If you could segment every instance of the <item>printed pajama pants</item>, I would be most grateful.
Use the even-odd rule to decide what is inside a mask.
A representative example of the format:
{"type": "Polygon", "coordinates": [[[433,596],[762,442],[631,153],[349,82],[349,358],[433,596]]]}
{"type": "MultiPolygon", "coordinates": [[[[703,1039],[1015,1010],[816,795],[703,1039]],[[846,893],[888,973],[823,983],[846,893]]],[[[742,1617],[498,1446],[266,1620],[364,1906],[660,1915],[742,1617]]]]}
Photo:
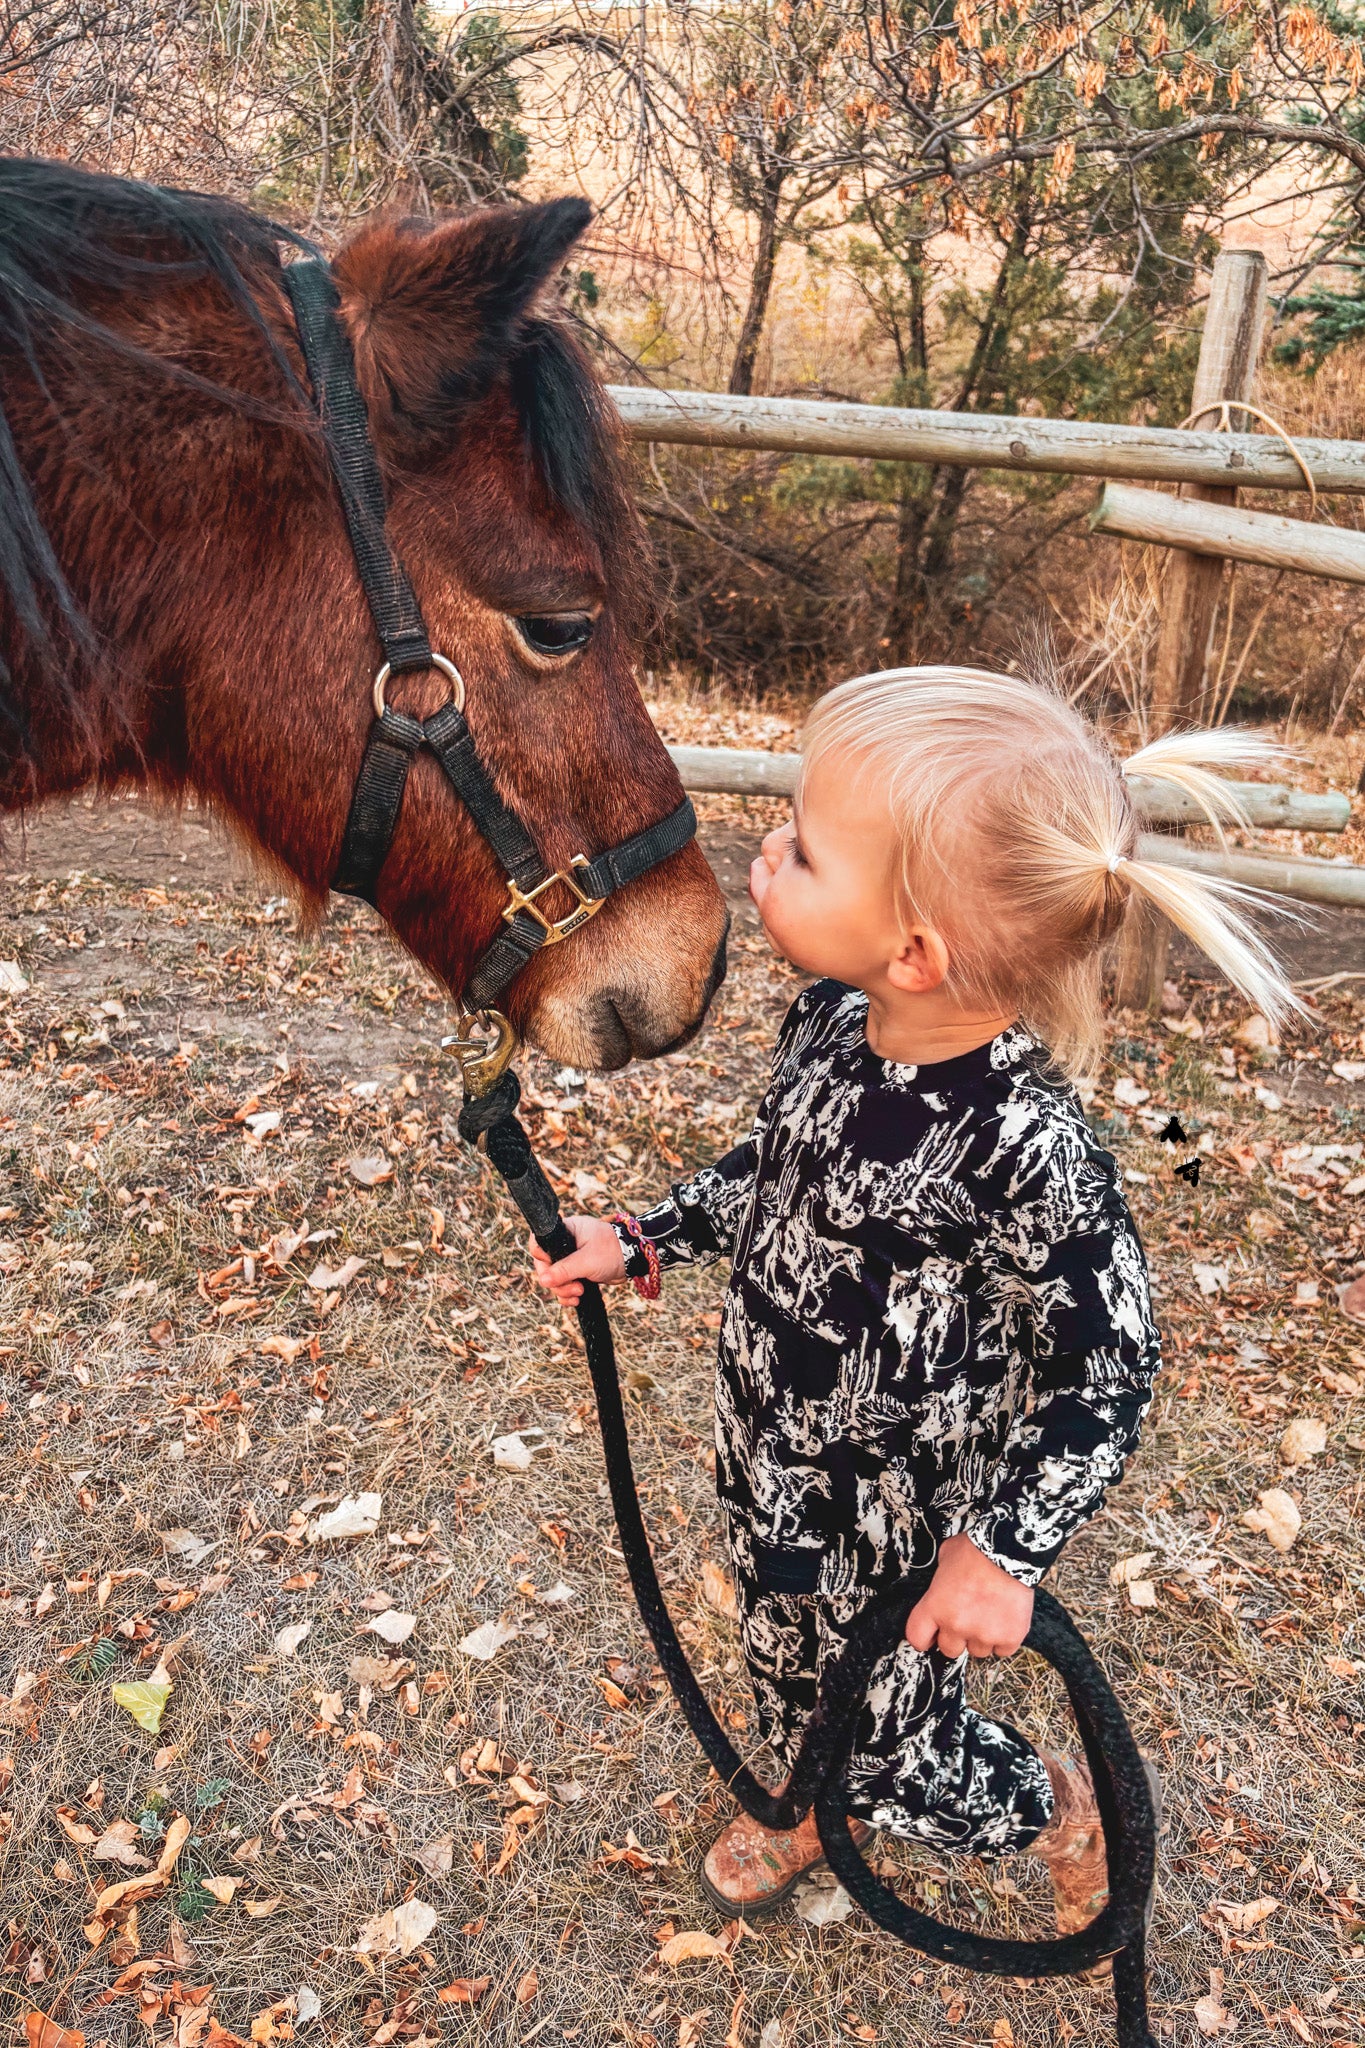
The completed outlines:
{"type": "MultiPolygon", "coordinates": [[[[1044,1764],[1026,1740],[1008,1724],[993,1722],[967,1706],[964,1695],[965,1656],[952,1661],[935,1651],[920,1653],[904,1642],[877,1665],[858,1724],[848,1776],[851,1811],[875,1826],[942,1850],[993,1856],[1024,1850],[1048,1820],[1054,1800],[1044,1764]]],[[[785,1771],[791,1769],[825,1668],[838,1656],[861,1598],[763,1592],[741,1572],[736,1578],[742,1640],[757,1703],[761,1732],[785,1771]]]]}

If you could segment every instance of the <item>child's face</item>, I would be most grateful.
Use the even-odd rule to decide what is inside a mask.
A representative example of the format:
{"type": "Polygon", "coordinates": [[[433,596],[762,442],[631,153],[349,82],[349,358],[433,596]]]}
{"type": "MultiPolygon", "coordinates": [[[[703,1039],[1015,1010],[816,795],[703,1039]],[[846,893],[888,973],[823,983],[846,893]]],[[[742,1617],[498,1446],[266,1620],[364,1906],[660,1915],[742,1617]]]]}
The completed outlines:
{"type": "Polygon", "coordinates": [[[885,978],[889,963],[903,951],[906,941],[897,912],[891,822],[834,759],[825,758],[804,778],[791,821],[767,835],[750,871],[750,892],[773,947],[794,965],[815,976],[829,977],[870,990],[885,978]]]}

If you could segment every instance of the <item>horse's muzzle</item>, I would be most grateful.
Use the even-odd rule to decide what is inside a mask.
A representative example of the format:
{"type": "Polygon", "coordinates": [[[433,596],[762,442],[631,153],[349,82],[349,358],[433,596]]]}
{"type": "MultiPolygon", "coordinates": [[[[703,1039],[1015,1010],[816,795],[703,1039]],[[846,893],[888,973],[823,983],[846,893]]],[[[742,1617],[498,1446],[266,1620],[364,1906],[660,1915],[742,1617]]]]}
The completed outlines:
{"type": "Polygon", "coordinates": [[[688,974],[672,947],[656,958],[642,953],[601,985],[585,991],[559,988],[546,992],[527,1021],[527,1035],[551,1057],[581,1068],[603,1071],[617,1070],[635,1059],[656,1058],[684,1047],[696,1036],[726,972],[726,942],[730,918],[723,911],[719,931],[703,972],[688,974]]]}

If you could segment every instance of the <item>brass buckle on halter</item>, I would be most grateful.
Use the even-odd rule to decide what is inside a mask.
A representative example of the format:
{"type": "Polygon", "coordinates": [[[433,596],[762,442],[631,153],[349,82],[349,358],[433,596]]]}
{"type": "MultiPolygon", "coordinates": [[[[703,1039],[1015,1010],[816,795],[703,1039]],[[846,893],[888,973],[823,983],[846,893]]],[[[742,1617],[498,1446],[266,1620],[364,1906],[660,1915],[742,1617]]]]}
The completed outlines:
{"type": "Polygon", "coordinates": [[[513,879],[508,881],[508,903],[501,914],[509,923],[524,909],[542,926],[546,934],[543,944],[547,946],[557,943],[585,924],[602,906],[605,898],[587,895],[575,881],[570,870],[590,867],[587,858],[580,854],[573,857],[569,870],[556,871],[527,893],[513,879]],[[577,899],[576,907],[559,920],[551,920],[540,908],[537,899],[556,883],[563,883],[577,899]]]}
{"type": "Polygon", "coordinates": [[[458,1016],[458,1033],[440,1040],[442,1049],[450,1051],[459,1065],[465,1092],[472,1097],[481,1097],[493,1088],[516,1056],[520,1042],[516,1030],[505,1016],[496,1010],[486,1009],[458,1016]],[[479,1028],[492,1031],[492,1039],[471,1035],[479,1028]]]}

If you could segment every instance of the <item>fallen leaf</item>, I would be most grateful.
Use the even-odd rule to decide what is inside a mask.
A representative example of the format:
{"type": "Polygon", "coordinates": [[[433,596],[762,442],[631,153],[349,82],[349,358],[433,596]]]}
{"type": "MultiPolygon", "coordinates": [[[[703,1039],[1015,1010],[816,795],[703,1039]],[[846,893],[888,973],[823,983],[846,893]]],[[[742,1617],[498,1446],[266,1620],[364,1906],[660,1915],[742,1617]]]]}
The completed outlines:
{"type": "Polygon", "coordinates": [[[205,1877],[200,1880],[203,1889],[222,1905],[229,1905],[238,1889],[245,1880],[227,1875],[205,1877]]]}
{"type": "Polygon", "coordinates": [[[1310,1416],[1299,1416],[1291,1420],[1280,1439],[1280,1455],[1286,1465],[1295,1466],[1308,1462],[1325,1450],[1327,1439],[1326,1427],[1321,1419],[1310,1416]]]}
{"type": "Polygon", "coordinates": [[[168,1551],[193,1566],[198,1565],[219,1546],[187,1529],[176,1528],[158,1532],[159,1540],[168,1551]]]}
{"type": "Polygon", "coordinates": [[[815,1927],[841,1923],[853,1912],[853,1900],[842,1886],[837,1884],[832,1887],[809,1885],[803,1887],[796,1904],[796,1915],[815,1927]]]}
{"type": "Polygon", "coordinates": [[[417,1618],[414,1614],[404,1613],[394,1609],[389,1609],[377,1615],[368,1626],[367,1632],[374,1633],[392,1646],[397,1646],[407,1641],[417,1626],[417,1618]]]}
{"type": "Polygon", "coordinates": [[[1254,1050],[1263,1050],[1279,1042],[1273,1025],[1263,1014],[1253,1012],[1238,1025],[1233,1034],[1235,1041],[1254,1050]]]}
{"type": "Polygon", "coordinates": [[[514,1995],[515,2001],[518,2005],[529,2003],[538,1995],[539,1986],[537,1970],[533,1967],[518,1980],[514,1995]]]}
{"type": "Polygon", "coordinates": [[[1341,1657],[1332,1656],[1325,1659],[1325,1667],[1332,1676],[1344,1681],[1350,1681],[1358,1675],[1359,1668],[1353,1660],[1341,1657]]]}
{"type": "Polygon", "coordinates": [[[150,1859],[140,1852],[145,1840],[136,1824],[124,1819],[115,1819],[94,1844],[92,1855],[94,1861],[112,1861],[131,1869],[144,1869],[150,1867],[150,1859]]]}
{"type": "Polygon", "coordinates": [[[287,1626],[279,1631],[274,1638],[274,1647],[276,1654],[285,1657],[293,1657],[312,1630],[313,1624],[311,1620],[304,1620],[287,1626]]]}
{"type": "Polygon", "coordinates": [[[156,1866],[152,1870],[102,1889],[95,1898],[91,1918],[85,1925],[85,1933],[92,1946],[99,1946],[115,1917],[123,1919],[136,1902],[164,1888],[168,1883],[191,1829],[190,1819],[180,1814],[169,1825],[156,1866]]]}
{"type": "Polygon", "coordinates": [[[281,1334],[273,1334],[265,1339],[258,1348],[259,1355],[276,1357],[286,1364],[291,1364],[308,1348],[306,1340],[290,1338],[281,1334]]]}
{"type": "Polygon", "coordinates": [[[357,1496],[343,1498],[336,1507],[316,1519],[309,1527],[308,1536],[311,1542],[338,1540],[372,1534],[378,1529],[383,1496],[376,1492],[363,1492],[357,1496]]]}
{"type": "Polygon", "coordinates": [[[1233,1932],[1244,1934],[1252,1931],[1280,1908],[1282,1900],[1270,1895],[1262,1895],[1253,1900],[1242,1902],[1232,1902],[1216,1899],[1212,1901],[1212,1909],[1233,1932]]]}
{"type": "Polygon", "coordinates": [[[515,1624],[498,1619],[485,1622],[467,1634],[456,1646],[461,1654],[483,1661],[490,1661],[505,1646],[518,1637],[519,1631],[515,1624]]]}
{"type": "Polygon", "coordinates": [[[309,1276],[307,1283],[311,1290],[323,1293],[347,1287],[368,1262],[352,1254],[335,1271],[320,1262],[309,1276]]]}
{"type": "Polygon", "coordinates": [[[322,2004],[318,1991],[307,1985],[301,1983],[295,1994],[295,2019],[298,2024],[306,2024],[320,2016],[322,2004]]]}
{"type": "Polygon", "coordinates": [[[263,1899],[253,1899],[244,1901],[244,1910],[249,1918],[260,1919],[271,1916],[284,1903],[281,1897],[271,1897],[263,1899]]]}
{"type": "Polygon", "coordinates": [[[528,1444],[520,1433],[513,1432],[494,1439],[491,1446],[493,1461],[501,1469],[522,1472],[530,1469],[536,1452],[550,1449],[549,1445],[544,1443],[536,1445],[528,1444]]]}
{"type": "Polygon", "coordinates": [[[723,1569],[709,1559],[703,1562],[701,1575],[703,1596],[708,1605],[726,1620],[735,1622],[739,1619],[735,1588],[733,1582],[723,1569]]]}
{"type": "Polygon", "coordinates": [[[1117,1561],[1110,1569],[1110,1582],[1116,1585],[1126,1585],[1137,1579],[1142,1579],[1159,1554],[1155,1551],[1149,1550],[1129,1555],[1117,1561]]]}
{"type": "Polygon", "coordinates": [[[1273,1547],[1286,1552],[1292,1548],[1302,1526],[1302,1517],[1297,1504],[1289,1494],[1280,1488],[1272,1488],[1258,1493],[1259,1507],[1247,1510],[1241,1517],[1242,1524],[1254,1532],[1263,1534],[1273,1547]]]}
{"type": "Polygon", "coordinates": [[[1137,1107],[1150,1099],[1150,1091],[1140,1085],[1130,1077],[1125,1075],[1120,1077],[1115,1081],[1112,1092],[1115,1102],[1126,1107],[1137,1107]]]}
{"type": "Polygon", "coordinates": [[[1365,1323],[1365,1276],[1348,1283],[1339,1292],[1339,1305],[1344,1314],[1365,1323]]]}
{"type": "Polygon", "coordinates": [[[439,1916],[435,1908],[415,1898],[375,1916],[360,1930],[352,1949],[353,1954],[381,1957],[409,1955],[429,1937],[438,1922],[439,1916]]]}
{"type": "Polygon", "coordinates": [[[1320,1289],[1318,1281],[1309,1279],[1296,1282],[1295,1299],[1296,1304],[1305,1306],[1316,1304],[1320,1297],[1320,1289]]]}
{"type": "Polygon", "coordinates": [[[1229,1268],[1200,1262],[1192,1262],[1192,1272],[1201,1295],[1207,1298],[1226,1290],[1229,1283],[1229,1268]]]}
{"type": "Polygon", "coordinates": [[[78,1819],[74,1809],[68,1806],[54,1809],[54,1816],[65,1835],[78,1846],[93,1848],[100,1838],[100,1832],[78,1819]]]}
{"type": "Polygon", "coordinates": [[[1008,2017],[1000,2016],[993,2022],[991,2036],[993,2048],[1015,2048],[1016,2039],[1011,2022],[1008,2017]]]}
{"type": "Polygon", "coordinates": [[[1136,1579],[1128,1581],[1126,1587],[1128,1599],[1131,1607],[1137,1611],[1154,1610],[1158,1607],[1157,1588],[1153,1580],[1136,1579]]]}
{"type": "Polygon", "coordinates": [[[699,2044],[703,2041],[710,2011],[709,2007],[699,2009],[680,2018],[678,2034],[678,2048],[699,2048],[699,2044]]]}
{"type": "Polygon", "coordinates": [[[260,1140],[277,1131],[280,1127],[283,1119],[281,1110],[270,1110],[244,1116],[241,1120],[254,1138],[260,1140]]]}
{"type": "MultiPolygon", "coordinates": [[[[84,2048],[86,2036],[81,2031],[64,2028],[43,2013],[33,2010],[26,2015],[24,2024],[29,2048],[84,2048]]],[[[0,963],[1,969],[13,963],[0,963]]]]}
{"type": "Polygon", "coordinates": [[[1333,1063],[1331,1070],[1335,1076],[1353,1082],[1365,1080],[1365,1061],[1343,1059],[1333,1063]]]}
{"type": "Polygon", "coordinates": [[[686,1961],[714,1959],[729,1962],[729,1951],[723,1939],[705,1931],[698,1930],[677,1933],[661,1945],[658,1951],[659,1960],[668,1967],[675,1967],[686,1961]]]}
{"type": "Polygon", "coordinates": [[[446,1834],[431,1839],[414,1852],[415,1858],[430,1875],[437,1878],[447,1876],[452,1868],[454,1841],[453,1835],[446,1834]]]}
{"type": "Polygon", "coordinates": [[[1256,1242],[1266,1242],[1284,1233],[1285,1225],[1276,1212],[1263,1208],[1255,1208],[1248,1212],[1246,1223],[1247,1232],[1256,1242]]]}
{"type": "Polygon", "coordinates": [[[172,1689],[169,1682],[135,1681],[114,1684],[110,1689],[113,1703],[126,1711],[145,1732],[155,1734],[159,1732],[164,1711],[172,1689]]]}
{"type": "Polygon", "coordinates": [[[347,1170],[351,1177],[363,1187],[370,1188],[393,1178],[394,1172],[392,1161],[383,1154],[352,1157],[347,1163],[347,1170]]]}
{"type": "Polygon", "coordinates": [[[487,1977],[473,1979],[458,1978],[437,1992],[438,2003],[475,2005],[491,1988],[492,1979],[487,1977]]]}
{"type": "MultiPolygon", "coordinates": [[[[0,960],[0,993],[9,994],[22,994],[29,989],[30,983],[15,960],[0,960]]],[[[32,2017],[42,2017],[40,2014],[32,2017]]]]}
{"type": "Polygon", "coordinates": [[[1212,1968],[1209,1973],[1210,1990],[1193,2005],[1193,2014],[1201,2034],[1208,2038],[1235,2031],[1238,2023],[1228,2012],[1223,2002],[1224,1972],[1212,1968]]]}

